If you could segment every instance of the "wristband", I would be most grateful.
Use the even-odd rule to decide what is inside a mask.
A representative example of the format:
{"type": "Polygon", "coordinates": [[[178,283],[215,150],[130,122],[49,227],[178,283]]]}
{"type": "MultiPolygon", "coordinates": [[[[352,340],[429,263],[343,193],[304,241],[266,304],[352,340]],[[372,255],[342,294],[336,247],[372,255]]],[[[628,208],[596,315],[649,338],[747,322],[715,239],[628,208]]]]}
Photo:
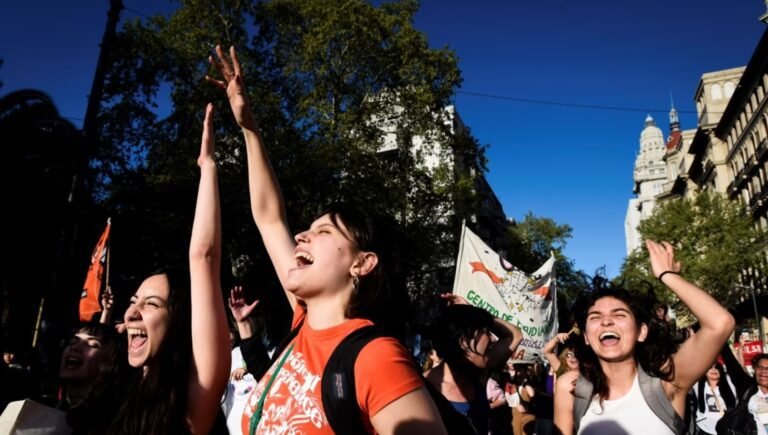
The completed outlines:
{"type": "Polygon", "coordinates": [[[667,270],[667,271],[662,272],[657,278],[663,285],[664,283],[662,279],[666,274],[672,274],[680,276],[681,275],[677,272],[671,270],[667,270]]]}

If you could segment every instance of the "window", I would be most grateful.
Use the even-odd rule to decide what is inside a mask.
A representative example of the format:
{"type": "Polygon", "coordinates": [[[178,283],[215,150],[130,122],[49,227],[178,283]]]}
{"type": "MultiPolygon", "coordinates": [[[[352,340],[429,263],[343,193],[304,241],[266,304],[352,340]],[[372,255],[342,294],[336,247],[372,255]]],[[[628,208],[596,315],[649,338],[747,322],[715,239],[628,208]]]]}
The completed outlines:
{"type": "Polygon", "coordinates": [[[725,92],[725,97],[730,98],[733,94],[735,90],[735,86],[733,82],[727,81],[724,86],[725,92]]]}
{"type": "Polygon", "coordinates": [[[710,89],[711,97],[712,100],[719,100],[723,98],[721,86],[718,84],[713,84],[710,89]]]}

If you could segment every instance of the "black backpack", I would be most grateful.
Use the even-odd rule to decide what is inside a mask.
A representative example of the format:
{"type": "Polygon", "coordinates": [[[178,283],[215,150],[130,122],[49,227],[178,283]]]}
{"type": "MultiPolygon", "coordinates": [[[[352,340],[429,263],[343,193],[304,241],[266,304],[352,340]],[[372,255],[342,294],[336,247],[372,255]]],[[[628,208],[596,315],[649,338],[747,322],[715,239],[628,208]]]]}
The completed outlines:
{"type": "MultiPolygon", "coordinates": [[[[373,340],[380,337],[392,337],[382,328],[375,325],[369,325],[356,330],[343,339],[331,354],[323,373],[321,381],[321,396],[326,417],[333,431],[338,434],[350,435],[367,434],[357,401],[355,386],[354,366],[358,355],[364,346],[373,340]]],[[[449,435],[479,435],[469,419],[454,408],[452,404],[421,375],[426,388],[435,404],[449,435]]],[[[299,323],[280,344],[273,355],[273,359],[277,358],[298,333],[303,324],[299,323]]]]}

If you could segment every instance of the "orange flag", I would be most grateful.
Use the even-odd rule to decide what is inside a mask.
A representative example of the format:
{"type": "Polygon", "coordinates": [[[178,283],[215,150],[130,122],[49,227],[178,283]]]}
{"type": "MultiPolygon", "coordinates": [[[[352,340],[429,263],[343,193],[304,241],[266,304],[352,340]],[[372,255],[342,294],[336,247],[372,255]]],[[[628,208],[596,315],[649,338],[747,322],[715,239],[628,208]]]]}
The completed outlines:
{"type": "Polygon", "coordinates": [[[99,301],[100,293],[106,261],[108,248],[107,243],[111,226],[111,220],[107,219],[107,225],[98,242],[91,256],[90,263],[81,295],[79,306],[79,316],[80,320],[85,322],[90,321],[94,314],[102,310],[99,301]]]}

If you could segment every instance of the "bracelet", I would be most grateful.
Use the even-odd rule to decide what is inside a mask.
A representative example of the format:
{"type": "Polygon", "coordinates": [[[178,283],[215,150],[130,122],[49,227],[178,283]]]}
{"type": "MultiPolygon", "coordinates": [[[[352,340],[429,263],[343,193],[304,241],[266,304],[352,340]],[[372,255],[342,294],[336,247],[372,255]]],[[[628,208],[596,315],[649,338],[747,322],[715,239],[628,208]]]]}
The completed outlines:
{"type": "Polygon", "coordinates": [[[657,278],[663,285],[664,283],[662,279],[666,274],[673,274],[679,276],[680,276],[680,273],[671,270],[667,270],[667,271],[662,272],[657,278]]]}

